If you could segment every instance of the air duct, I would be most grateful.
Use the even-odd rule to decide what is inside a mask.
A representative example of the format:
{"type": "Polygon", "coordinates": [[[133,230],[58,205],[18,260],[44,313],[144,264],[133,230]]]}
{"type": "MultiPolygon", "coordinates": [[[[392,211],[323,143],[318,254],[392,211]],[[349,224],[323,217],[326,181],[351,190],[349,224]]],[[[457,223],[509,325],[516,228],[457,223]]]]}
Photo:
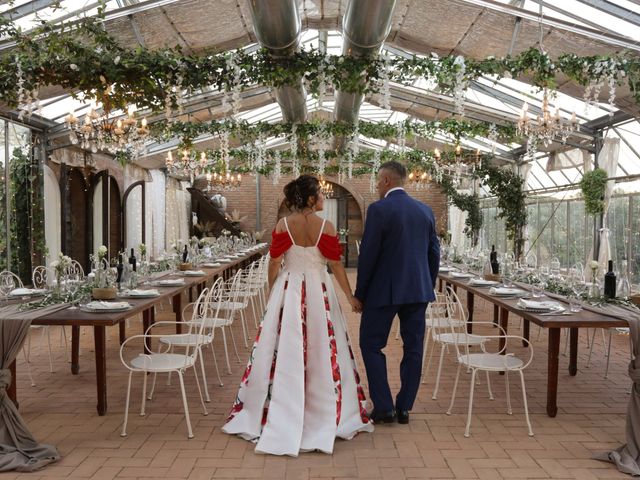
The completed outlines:
{"type": "MultiPolygon", "coordinates": [[[[372,56],[378,54],[383,43],[390,31],[392,16],[396,0],[349,0],[343,19],[343,45],[342,54],[357,57],[372,56]]],[[[337,121],[352,123],[358,118],[359,111],[363,98],[363,94],[355,94],[337,91],[334,116],[337,121]]]]}
{"type": "MultiPolygon", "coordinates": [[[[296,52],[299,46],[299,40],[302,28],[296,0],[250,0],[249,4],[252,14],[254,30],[259,43],[275,58],[291,56],[296,52]]],[[[306,94],[301,77],[295,85],[278,87],[275,91],[276,99],[281,108],[284,121],[290,123],[298,123],[306,121],[307,116],[306,103],[306,94]]]]}

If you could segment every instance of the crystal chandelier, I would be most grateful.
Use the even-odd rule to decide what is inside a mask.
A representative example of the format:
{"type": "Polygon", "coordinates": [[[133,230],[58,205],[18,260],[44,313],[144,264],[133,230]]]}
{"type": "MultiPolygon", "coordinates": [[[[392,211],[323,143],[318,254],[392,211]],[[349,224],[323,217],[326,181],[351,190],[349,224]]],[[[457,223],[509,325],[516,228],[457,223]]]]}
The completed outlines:
{"type": "Polygon", "coordinates": [[[564,144],[570,134],[578,129],[578,122],[574,111],[570,121],[563,119],[560,115],[560,109],[556,108],[555,113],[552,113],[549,103],[549,91],[545,88],[543,94],[542,113],[536,117],[535,121],[529,118],[528,111],[528,103],[524,102],[517,125],[517,133],[524,136],[540,140],[547,146],[556,138],[560,138],[564,144]]]}
{"type": "Polygon", "coordinates": [[[321,178],[319,181],[321,191],[325,197],[326,198],[332,198],[334,194],[333,188],[333,184],[321,178]]]}
{"type": "Polygon", "coordinates": [[[140,123],[134,116],[134,107],[130,105],[125,118],[109,118],[109,109],[105,109],[103,114],[98,113],[98,105],[94,98],[91,102],[89,112],[85,115],[83,121],[79,120],[72,111],[65,117],[65,123],[70,132],[70,138],[72,145],[80,144],[81,148],[92,152],[105,151],[113,154],[131,147],[136,151],[142,150],[149,131],[146,118],[142,119],[140,123]]]}
{"type": "Polygon", "coordinates": [[[179,160],[175,161],[171,151],[167,152],[166,165],[169,173],[180,176],[190,178],[191,183],[193,183],[194,179],[204,171],[208,164],[208,160],[205,152],[201,152],[198,159],[197,151],[186,148],[182,150],[182,155],[179,160]]]}
{"type": "Polygon", "coordinates": [[[207,191],[211,192],[214,191],[237,191],[241,185],[242,177],[241,179],[241,174],[234,175],[228,172],[225,174],[215,173],[207,173],[205,177],[207,181],[207,191]]]}

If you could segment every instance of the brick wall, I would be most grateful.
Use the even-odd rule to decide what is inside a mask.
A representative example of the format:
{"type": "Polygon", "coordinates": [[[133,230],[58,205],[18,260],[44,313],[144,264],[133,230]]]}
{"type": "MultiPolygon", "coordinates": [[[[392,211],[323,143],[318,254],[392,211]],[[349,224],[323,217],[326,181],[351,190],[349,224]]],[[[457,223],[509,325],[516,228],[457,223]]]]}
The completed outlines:
{"type": "MultiPolygon", "coordinates": [[[[241,187],[237,191],[223,192],[227,200],[227,211],[230,215],[233,210],[238,210],[242,216],[247,216],[241,223],[241,228],[246,231],[254,231],[257,227],[256,223],[259,204],[260,220],[260,228],[265,230],[264,241],[270,241],[271,232],[277,222],[280,209],[284,199],[283,188],[293,177],[282,177],[278,184],[274,186],[271,178],[246,175],[243,179],[241,187]],[[256,184],[257,179],[260,183],[259,188],[259,199],[256,203],[258,191],[256,184]]],[[[377,192],[370,193],[370,181],[369,176],[355,178],[339,183],[337,177],[326,177],[327,180],[344,188],[354,197],[348,209],[350,259],[355,260],[356,256],[355,241],[361,238],[363,227],[362,221],[369,204],[377,200],[378,196],[377,192]]],[[[447,225],[447,198],[434,183],[419,191],[408,185],[407,190],[410,195],[430,206],[433,210],[436,218],[438,231],[445,230],[447,225]]]]}

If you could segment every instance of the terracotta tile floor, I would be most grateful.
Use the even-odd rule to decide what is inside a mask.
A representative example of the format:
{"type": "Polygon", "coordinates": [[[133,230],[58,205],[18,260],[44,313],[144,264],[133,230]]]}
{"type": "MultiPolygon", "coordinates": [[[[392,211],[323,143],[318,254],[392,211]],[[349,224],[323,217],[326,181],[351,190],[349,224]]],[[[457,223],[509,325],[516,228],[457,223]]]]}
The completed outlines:
{"type": "MultiPolygon", "coordinates": [[[[40,350],[38,331],[32,340],[32,368],[37,386],[30,387],[23,362],[18,364],[20,411],[38,440],[56,445],[63,457],[60,462],[32,475],[4,474],[0,478],[90,478],[94,479],[129,478],[275,478],[298,479],[321,478],[368,478],[397,480],[407,478],[627,478],[609,464],[591,460],[592,453],[618,446],[623,441],[625,412],[631,384],[627,376],[628,336],[614,333],[609,378],[604,380],[605,359],[602,336],[598,331],[591,368],[585,368],[588,351],[585,334],[581,332],[578,376],[570,377],[567,372],[568,357],[561,357],[559,412],[556,418],[546,416],[546,334],[531,326],[535,352],[534,362],[525,373],[528,397],[535,437],[528,438],[523,414],[521,391],[516,377],[512,381],[513,416],[506,415],[504,377],[492,375],[495,402],[487,398],[484,376],[477,387],[470,439],[463,436],[469,389],[469,375],[463,375],[453,416],[445,415],[452,389],[455,368],[451,351],[446,355],[438,399],[431,400],[435,375],[434,365],[420,391],[409,425],[378,426],[373,434],[362,434],[351,441],[337,441],[333,456],[309,452],[297,458],[281,458],[255,454],[251,443],[221,433],[220,429],[231,407],[247,356],[247,350],[241,349],[241,364],[232,358],[233,375],[223,374],[224,387],[218,386],[209,354],[208,377],[212,399],[207,417],[202,415],[192,374],[188,374],[187,387],[195,438],[188,441],[176,377],[171,387],[159,380],[154,400],[147,403],[147,416],[138,416],[141,388],[140,376],[135,377],[127,438],[120,438],[127,374],[120,362],[116,327],[108,331],[108,414],[102,418],[96,414],[92,330],[83,328],[80,375],[70,375],[66,348],[60,345],[58,328],[51,329],[55,373],[49,373],[45,344],[40,350]]],[[[391,337],[387,351],[392,388],[397,389],[401,343],[391,337]]],[[[348,321],[356,353],[359,317],[348,313],[348,321]]],[[[477,320],[488,320],[491,310],[483,301],[476,301],[477,320]]],[[[141,329],[141,319],[132,317],[127,334],[138,334],[141,329]]],[[[221,367],[223,352],[220,335],[214,343],[221,367]]],[[[511,317],[511,333],[519,332],[519,318],[511,317]]],[[[167,306],[157,317],[171,319],[167,306]]],[[[241,337],[238,325],[236,339],[241,337]]]]}

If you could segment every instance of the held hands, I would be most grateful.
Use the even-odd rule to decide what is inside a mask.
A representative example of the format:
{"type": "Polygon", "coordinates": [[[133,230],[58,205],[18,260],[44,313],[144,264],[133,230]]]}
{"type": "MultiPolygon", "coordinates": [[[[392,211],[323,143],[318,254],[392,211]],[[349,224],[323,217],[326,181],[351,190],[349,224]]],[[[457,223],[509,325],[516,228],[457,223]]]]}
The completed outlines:
{"type": "Polygon", "coordinates": [[[356,313],[361,313],[363,309],[363,305],[361,301],[357,298],[352,295],[350,295],[348,300],[352,308],[352,311],[356,313]]]}

